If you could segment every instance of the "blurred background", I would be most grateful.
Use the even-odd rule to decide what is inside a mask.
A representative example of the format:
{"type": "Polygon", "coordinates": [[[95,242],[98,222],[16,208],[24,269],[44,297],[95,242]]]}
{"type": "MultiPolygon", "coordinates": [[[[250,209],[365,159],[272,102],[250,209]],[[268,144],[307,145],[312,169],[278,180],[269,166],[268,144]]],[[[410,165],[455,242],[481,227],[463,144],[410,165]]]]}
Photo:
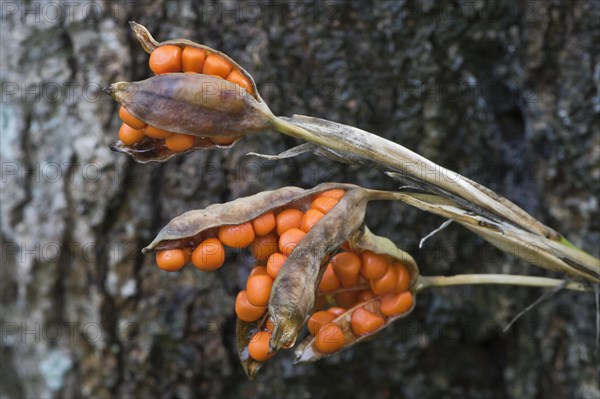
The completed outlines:
{"type": "MultiPolygon", "coordinates": [[[[127,22],[132,19],[147,26],[159,41],[181,36],[226,52],[252,73],[264,98],[276,115],[306,114],[357,126],[399,143],[502,194],[591,253],[599,257],[600,115],[600,5],[595,0],[359,1],[103,1],[4,1],[0,3],[1,162],[2,332],[0,372],[2,398],[157,397],[423,398],[428,397],[498,398],[600,398],[595,295],[563,291],[526,314],[506,334],[501,331],[517,313],[545,292],[539,288],[457,287],[422,293],[411,316],[389,327],[375,339],[317,363],[294,366],[292,352],[283,352],[267,363],[254,383],[247,380],[236,355],[234,300],[253,262],[244,252],[231,257],[218,273],[202,273],[190,267],[171,274],[158,270],[152,257],[139,252],[170,219],[185,211],[288,185],[310,187],[322,181],[350,182],[374,188],[395,189],[399,184],[375,170],[338,164],[309,155],[276,163],[244,156],[249,151],[275,154],[300,143],[272,131],[245,138],[232,150],[198,152],[164,162],[141,165],[108,149],[119,133],[118,105],[100,91],[107,83],[149,78],[148,57],[134,39],[127,22]]],[[[451,225],[418,249],[418,241],[444,221],[398,203],[377,203],[368,209],[367,222],[375,233],[388,236],[416,258],[424,275],[493,272],[551,275],[500,252],[457,225],[451,225]]]]}

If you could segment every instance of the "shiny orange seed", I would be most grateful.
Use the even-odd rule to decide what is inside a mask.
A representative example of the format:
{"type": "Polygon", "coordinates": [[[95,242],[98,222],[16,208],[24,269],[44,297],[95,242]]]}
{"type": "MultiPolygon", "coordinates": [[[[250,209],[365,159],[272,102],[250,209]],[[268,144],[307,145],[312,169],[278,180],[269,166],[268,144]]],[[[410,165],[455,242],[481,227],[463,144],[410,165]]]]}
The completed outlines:
{"type": "Polygon", "coordinates": [[[239,292],[236,298],[235,307],[235,311],[237,316],[240,320],[248,322],[252,322],[257,320],[264,315],[267,309],[266,307],[259,307],[252,305],[248,300],[247,293],[245,290],[239,292]]]}
{"type": "Polygon", "coordinates": [[[119,131],[119,139],[126,145],[132,145],[142,140],[144,136],[144,132],[141,130],[137,130],[124,123],[123,123],[119,131]]]}
{"type": "Polygon", "coordinates": [[[250,222],[246,222],[239,225],[232,225],[224,226],[220,227],[218,231],[218,235],[221,241],[227,246],[235,248],[244,248],[251,244],[255,237],[254,231],[250,222]]]}
{"type": "Polygon", "coordinates": [[[253,227],[256,235],[260,236],[264,236],[270,233],[274,230],[276,226],[275,214],[271,211],[257,217],[251,221],[253,227]]]}
{"type": "Polygon", "coordinates": [[[381,301],[380,310],[383,315],[390,317],[398,315],[407,312],[413,305],[414,299],[412,293],[407,291],[407,292],[388,294],[383,297],[381,301]]]}
{"type": "Polygon", "coordinates": [[[320,193],[315,196],[315,198],[324,197],[328,197],[336,199],[339,201],[345,194],[345,190],[341,189],[332,189],[327,191],[320,193]]]}
{"type": "Polygon", "coordinates": [[[225,258],[225,249],[221,241],[216,238],[207,238],[198,245],[192,252],[191,257],[192,262],[196,268],[205,271],[213,271],[219,269],[224,264],[225,258]]]}
{"type": "Polygon", "coordinates": [[[329,212],[329,211],[340,201],[336,199],[331,197],[319,197],[315,199],[314,199],[311,204],[311,208],[314,209],[318,210],[325,214],[329,212]]]}
{"type": "Polygon", "coordinates": [[[231,71],[233,67],[231,63],[227,60],[221,56],[217,54],[211,54],[206,57],[204,63],[202,73],[210,75],[218,75],[219,77],[226,78],[231,71]]]}
{"type": "Polygon", "coordinates": [[[254,95],[254,91],[253,90],[251,81],[239,71],[234,69],[229,74],[226,79],[227,80],[238,85],[243,88],[247,91],[252,95],[254,95]]]}
{"type": "Polygon", "coordinates": [[[345,344],[345,340],[343,332],[341,328],[336,324],[332,322],[322,325],[317,333],[315,339],[314,343],[317,350],[323,353],[332,353],[337,351],[341,349],[345,344]]]}
{"type": "Polygon", "coordinates": [[[150,54],[149,65],[152,71],[156,74],[173,73],[182,71],[182,66],[181,59],[182,51],[180,47],[173,45],[165,45],[157,48],[150,54]]]}
{"type": "Polygon", "coordinates": [[[290,208],[285,210],[281,212],[276,216],[277,234],[281,236],[285,232],[293,228],[299,228],[304,213],[297,209],[290,208]]]}
{"type": "Polygon", "coordinates": [[[347,291],[345,292],[341,292],[334,295],[335,303],[340,307],[347,308],[351,308],[357,303],[358,299],[359,292],[355,291],[347,291]]]}
{"type": "Polygon", "coordinates": [[[375,280],[381,278],[388,271],[389,265],[386,260],[384,256],[375,253],[367,250],[360,254],[361,262],[361,274],[366,278],[370,280],[375,280]]]}
{"type": "Polygon", "coordinates": [[[280,253],[274,253],[268,258],[267,263],[266,269],[268,274],[274,279],[275,279],[280,270],[284,263],[287,258],[288,257],[280,253]]]}
{"type": "Polygon", "coordinates": [[[246,287],[247,296],[249,301],[252,305],[260,307],[267,306],[271,292],[272,287],[273,283],[273,278],[267,275],[257,275],[249,278],[247,282],[246,287]]]}
{"type": "Polygon", "coordinates": [[[141,120],[130,113],[125,107],[121,106],[119,110],[119,115],[122,122],[128,125],[132,128],[138,130],[142,129],[147,124],[141,120]]]}
{"type": "Polygon", "coordinates": [[[274,253],[278,251],[278,236],[274,233],[264,236],[257,236],[250,246],[250,251],[252,255],[256,260],[261,261],[265,260],[274,253]]]}
{"type": "Polygon", "coordinates": [[[397,269],[398,277],[395,289],[395,293],[399,293],[407,291],[410,287],[411,282],[410,279],[410,274],[407,268],[403,264],[399,263],[395,263],[394,266],[397,269]]]}
{"type": "Polygon", "coordinates": [[[202,73],[204,63],[207,56],[206,50],[190,46],[186,46],[183,50],[181,58],[182,66],[182,70],[185,72],[189,72],[202,73]]]}
{"type": "Polygon", "coordinates": [[[397,268],[392,265],[389,266],[387,272],[379,279],[370,281],[371,288],[376,295],[381,295],[389,293],[394,291],[396,287],[398,280],[398,275],[397,268]]]}
{"type": "Polygon", "coordinates": [[[371,333],[375,331],[384,325],[385,321],[382,317],[367,310],[363,308],[359,308],[354,311],[351,318],[351,327],[354,334],[359,336],[365,334],[371,333]]]}
{"type": "Polygon", "coordinates": [[[266,361],[273,357],[276,353],[269,353],[269,344],[271,337],[271,333],[267,331],[259,331],[252,336],[248,345],[248,352],[250,356],[254,360],[262,362],[266,361]]]}
{"type": "Polygon", "coordinates": [[[301,230],[297,228],[293,228],[288,230],[280,236],[279,241],[279,249],[284,255],[289,256],[296,247],[304,237],[307,234],[301,230]]]}
{"type": "Polygon", "coordinates": [[[321,211],[314,209],[309,209],[303,216],[300,223],[300,229],[305,232],[307,232],[325,215],[321,211]]]}
{"type": "Polygon", "coordinates": [[[161,250],[156,253],[156,262],[158,267],[163,270],[170,271],[176,271],[181,269],[185,265],[186,261],[184,251],[181,249],[171,249],[169,250],[161,250]]]}
{"type": "Polygon", "coordinates": [[[268,275],[267,270],[264,266],[256,266],[250,271],[248,279],[249,278],[258,275],[268,275]]]}
{"type": "Polygon", "coordinates": [[[334,291],[340,288],[341,284],[339,280],[336,276],[333,270],[331,262],[326,268],[319,286],[319,290],[324,293],[329,293],[334,291]]]}
{"type": "Polygon", "coordinates": [[[322,326],[332,321],[336,318],[335,314],[328,311],[322,310],[324,311],[318,311],[312,314],[309,319],[307,323],[308,330],[311,335],[315,335],[322,326]]]}
{"type": "Polygon", "coordinates": [[[147,125],[144,129],[144,133],[149,137],[157,139],[166,139],[172,136],[174,134],[171,132],[169,132],[150,125],[147,125]]]}
{"type": "Polygon", "coordinates": [[[340,252],[331,259],[331,263],[336,276],[342,281],[342,285],[345,286],[343,282],[354,282],[354,286],[358,281],[358,277],[361,267],[361,260],[359,256],[352,252],[340,252]]]}
{"type": "Polygon", "coordinates": [[[175,152],[180,152],[185,151],[193,147],[196,140],[195,136],[174,133],[174,134],[165,140],[166,147],[175,152]]]}

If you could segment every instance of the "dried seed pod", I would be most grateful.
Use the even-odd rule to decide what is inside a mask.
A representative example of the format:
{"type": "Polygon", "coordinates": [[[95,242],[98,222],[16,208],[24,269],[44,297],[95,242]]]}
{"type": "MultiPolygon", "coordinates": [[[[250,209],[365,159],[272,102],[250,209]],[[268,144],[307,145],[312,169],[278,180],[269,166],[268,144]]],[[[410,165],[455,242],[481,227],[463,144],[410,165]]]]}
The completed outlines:
{"type": "Polygon", "coordinates": [[[157,136],[148,131],[147,137],[132,137],[121,134],[122,139],[110,146],[114,151],[126,153],[139,162],[164,161],[175,155],[195,150],[232,147],[245,134],[269,129],[273,115],[260,96],[251,75],[231,58],[211,48],[181,38],[158,43],[143,26],[134,22],[129,22],[132,30],[145,51],[150,54],[150,68],[159,75],[140,82],[117,82],[104,90],[123,106],[121,114],[125,116],[124,122],[133,121],[137,125],[147,124],[149,129],[159,129],[167,134],[178,133],[190,136],[170,138],[165,142],[163,135],[157,136]]]}
{"type": "MultiPolygon", "coordinates": [[[[187,212],[171,221],[161,231],[156,238],[144,251],[195,247],[200,243],[212,239],[226,226],[252,226],[252,220],[262,220],[265,214],[278,215],[284,210],[297,209],[302,213],[308,209],[320,193],[332,192],[339,197],[339,190],[345,193],[334,207],[322,217],[306,232],[293,228],[287,232],[297,230],[304,236],[286,258],[282,256],[283,264],[279,271],[266,269],[266,273],[275,276],[268,300],[267,314],[263,316],[265,300],[264,290],[248,296],[249,301],[256,305],[252,312],[245,312],[243,320],[238,323],[245,328],[249,326],[260,327],[259,322],[267,316],[272,324],[270,351],[274,352],[295,342],[298,331],[308,318],[314,308],[318,290],[330,256],[349,240],[352,246],[359,248],[365,238],[360,238],[369,230],[363,227],[366,205],[369,200],[392,198],[388,192],[370,190],[347,184],[324,183],[310,190],[288,187],[235,200],[228,203],[211,205],[205,209],[187,212]]],[[[249,376],[258,369],[257,360],[247,358],[247,337],[238,337],[240,357],[249,376]]],[[[251,291],[258,280],[255,276],[246,288],[251,291]]],[[[269,227],[274,240],[277,234],[271,220],[269,227]]],[[[402,258],[398,256],[393,261],[397,261],[402,258]]],[[[262,277],[272,279],[263,273],[262,277]]],[[[335,289],[338,283],[328,289],[335,289]]]]}
{"type": "MultiPolygon", "coordinates": [[[[382,299],[390,295],[397,295],[392,293],[372,297],[364,301],[356,303],[353,307],[338,315],[332,322],[341,328],[344,338],[344,342],[340,349],[341,350],[356,344],[374,335],[395,321],[407,316],[414,308],[414,296],[417,291],[419,276],[419,270],[413,258],[407,253],[397,248],[393,242],[387,238],[374,235],[366,226],[354,233],[348,238],[348,243],[351,250],[357,252],[369,251],[384,257],[389,264],[400,263],[407,269],[410,275],[410,290],[405,293],[413,299],[409,307],[401,307],[407,303],[406,298],[402,302],[390,297],[386,301],[386,305],[382,312],[381,305],[382,299]],[[363,309],[369,311],[369,315],[377,319],[382,318],[385,322],[381,325],[375,323],[376,328],[363,335],[357,335],[352,328],[352,316],[357,309],[363,309]]],[[[335,352],[324,352],[319,350],[320,345],[316,345],[315,340],[319,338],[311,335],[298,345],[295,351],[297,362],[314,361],[335,352]]],[[[360,291],[343,291],[354,293],[358,297],[360,291]]],[[[358,286],[354,289],[366,288],[366,286],[358,286]]]]}
{"type": "Polygon", "coordinates": [[[278,350],[290,341],[295,341],[300,328],[307,320],[314,308],[317,293],[321,278],[325,270],[324,259],[336,250],[357,230],[363,225],[367,202],[371,197],[368,190],[358,188],[349,190],[336,206],[321,219],[304,237],[289,255],[283,267],[275,280],[268,306],[270,317],[274,327],[270,345],[272,350],[278,350]]]}
{"type": "Polygon", "coordinates": [[[180,248],[198,245],[204,239],[215,236],[220,227],[239,225],[250,222],[264,214],[289,208],[304,209],[309,209],[313,196],[317,194],[334,188],[346,190],[356,189],[363,190],[371,196],[376,196],[383,192],[363,189],[355,185],[336,183],[323,183],[311,189],[304,189],[296,187],[286,187],[271,191],[266,191],[250,196],[241,198],[222,204],[213,204],[204,209],[188,211],[174,218],[159,232],[157,236],[142,252],[146,253],[153,250],[180,248]]]}
{"type": "Polygon", "coordinates": [[[147,53],[151,55],[158,48],[164,46],[174,46],[179,47],[182,51],[182,71],[191,71],[206,74],[214,74],[222,70],[227,69],[228,71],[227,75],[222,77],[237,84],[245,89],[260,102],[264,102],[258,92],[255,82],[250,74],[234,60],[225,54],[209,47],[186,39],[173,39],[161,42],[156,41],[144,26],[135,22],[131,21],[130,26],[136,38],[147,53]],[[217,69],[217,65],[227,65],[217,69]],[[206,66],[207,61],[213,65],[206,66]],[[212,70],[204,70],[208,67],[212,70]],[[193,65],[194,61],[198,64],[193,65]],[[217,60],[214,62],[210,59],[217,60]]]}

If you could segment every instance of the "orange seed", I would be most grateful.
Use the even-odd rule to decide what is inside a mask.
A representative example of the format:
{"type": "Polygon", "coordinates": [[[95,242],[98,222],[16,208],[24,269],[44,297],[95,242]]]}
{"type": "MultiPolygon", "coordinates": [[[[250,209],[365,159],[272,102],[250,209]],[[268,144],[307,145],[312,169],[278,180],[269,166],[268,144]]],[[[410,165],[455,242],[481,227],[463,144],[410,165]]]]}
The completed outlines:
{"type": "Polygon", "coordinates": [[[218,231],[218,235],[222,242],[227,246],[235,248],[244,248],[248,246],[255,239],[255,235],[254,231],[250,222],[246,222],[239,225],[235,225],[221,226],[218,231]]]}

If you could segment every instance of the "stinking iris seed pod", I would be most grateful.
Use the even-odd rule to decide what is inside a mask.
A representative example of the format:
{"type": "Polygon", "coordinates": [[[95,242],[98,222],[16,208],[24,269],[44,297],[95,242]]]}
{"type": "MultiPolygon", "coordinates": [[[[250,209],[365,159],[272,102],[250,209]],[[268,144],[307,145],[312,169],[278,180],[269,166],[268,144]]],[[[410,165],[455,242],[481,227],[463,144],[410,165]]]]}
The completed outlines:
{"type": "MultiPolygon", "coordinates": [[[[297,231],[301,234],[281,266],[270,289],[267,308],[259,308],[264,305],[263,299],[244,293],[238,314],[238,351],[245,370],[250,377],[258,371],[262,359],[266,359],[280,349],[293,345],[300,330],[314,310],[322,277],[326,270],[329,257],[349,239],[349,246],[363,251],[359,244],[368,230],[363,224],[367,201],[381,199],[394,199],[394,193],[366,189],[348,184],[324,183],[310,190],[288,187],[234,200],[228,203],[212,205],[203,210],[189,211],[174,219],[162,229],[156,238],[144,251],[157,250],[170,250],[196,247],[217,234],[226,245],[235,247],[235,243],[229,241],[230,235],[220,234],[231,226],[260,227],[259,231],[266,236],[277,235],[278,228],[282,228],[279,243],[282,251],[282,240],[288,233],[297,231]],[[290,218],[279,217],[291,209],[302,213],[323,202],[319,198],[327,198],[333,205],[306,233],[293,226],[300,226],[301,220],[296,218],[294,224],[290,224],[290,218]],[[264,331],[266,321],[270,323],[268,348],[253,345],[254,357],[249,350],[250,340],[259,332],[264,331]],[[260,300],[251,305],[247,301],[260,300]]],[[[417,277],[416,264],[407,253],[405,259],[412,277],[417,277]]],[[[262,274],[252,279],[271,279],[263,266],[262,274]]],[[[250,279],[246,290],[251,290],[250,279]]],[[[261,343],[267,335],[261,334],[261,343]]]]}
{"type": "Polygon", "coordinates": [[[255,98],[235,84],[213,76],[201,74],[191,74],[173,73],[158,75],[139,82],[119,82],[111,85],[105,90],[111,97],[139,119],[153,126],[167,131],[203,137],[237,137],[244,134],[262,131],[269,127],[269,111],[260,105],[255,98]]]}

